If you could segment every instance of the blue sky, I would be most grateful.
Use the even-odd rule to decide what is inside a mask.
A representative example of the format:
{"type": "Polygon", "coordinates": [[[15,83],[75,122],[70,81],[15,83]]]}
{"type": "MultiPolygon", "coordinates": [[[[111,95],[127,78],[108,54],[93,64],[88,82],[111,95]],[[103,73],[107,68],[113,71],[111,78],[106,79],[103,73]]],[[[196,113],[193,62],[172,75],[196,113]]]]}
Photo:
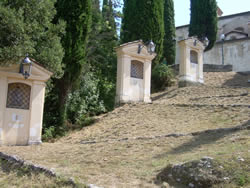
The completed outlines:
{"type": "MultiPolygon", "coordinates": [[[[242,12],[250,11],[250,0],[217,0],[217,3],[223,12],[223,16],[234,14],[242,12]]],[[[175,22],[176,26],[185,25],[185,24],[189,24],[190,16],[190,0],[174,0],[175,10],[175,22]]]]}

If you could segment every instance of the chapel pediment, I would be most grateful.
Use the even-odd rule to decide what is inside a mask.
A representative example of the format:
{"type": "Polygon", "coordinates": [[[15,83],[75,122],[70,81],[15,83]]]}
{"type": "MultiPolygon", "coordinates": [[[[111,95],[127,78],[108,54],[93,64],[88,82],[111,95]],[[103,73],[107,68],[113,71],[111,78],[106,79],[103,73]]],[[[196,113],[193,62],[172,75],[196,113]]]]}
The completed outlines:
{"type": "MultiPolygon", "coordinates": [[[[31,59],[32,61],[32,69],[31,76],[28,78],[32,80],[47,81],[53,74],[53,73],[49,71],[35,61],[36,60],[31,59]]],[[[1,67],[0,68],[0,74],[7,77],[17,78],[21,78],[22,76],[20,72],[20,62],[19,64],[15,64],[7,66],[1,67]]]]}

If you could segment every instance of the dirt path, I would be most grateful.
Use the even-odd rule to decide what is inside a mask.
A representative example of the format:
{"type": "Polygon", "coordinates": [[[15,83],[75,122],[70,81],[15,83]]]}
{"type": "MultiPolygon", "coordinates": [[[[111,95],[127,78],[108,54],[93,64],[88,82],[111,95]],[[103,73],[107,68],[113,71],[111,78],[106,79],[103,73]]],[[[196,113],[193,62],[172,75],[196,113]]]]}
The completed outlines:
{"type": "Polygon", "coordinates": [[[249,130],[212,132],[194,136],[185,134],[211,129],[230,128],[244,124],[250,120],[250,84],[246,81],[250,79],[249,75],[241,75],[234,73],[205,73],[206,85],[198,87],[180,88],[170,88],[163,92],[152,95],[153,100],[153,104],[127,104],[122,106],[107,114],[100,116],[95,124],[65,137],[54,143],[45,143],[40,146],[16,147],[0,147],[0,150],[7,153],[17,155],[24,159],[50,168],[54,168],[56,172],[69,177],[74,177],[77,181],[81,181],[105,187],[158,187],[153,183],[153,179],[160,170],[170,163],[179,163],[204,156],[211,156],[215,158],[230,158],[239,156],[247,158],[250,158],[249,153],[250,143],[249,130]],[[187,136],[176,137],[175,136],[167,137],[163,136],[171,134],[184,134],[187,136]]]}

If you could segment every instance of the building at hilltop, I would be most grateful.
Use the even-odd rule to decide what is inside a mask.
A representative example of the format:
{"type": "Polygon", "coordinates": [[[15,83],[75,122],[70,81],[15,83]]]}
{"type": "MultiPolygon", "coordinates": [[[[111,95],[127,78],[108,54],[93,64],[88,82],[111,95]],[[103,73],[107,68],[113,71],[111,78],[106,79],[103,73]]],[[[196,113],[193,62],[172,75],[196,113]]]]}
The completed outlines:
{"type": "MultiPolygon", "coordinates": [[[[217,40],[215,46],[209,51],[204,53],[204,65],[232,65],[232,70],[236,72],[241,72],[250,71],[250,11],[246,12],[225,16],[218,17],[218,29],[217,40]],[[225,36],[224,40],[220,39],[223,34],[225,36]]],[[[180,41],[188,38],[188,33],[189,25],[184,25],[176,28],[176,40],[180,41]]],[[[179,56],[180,50],[177,44],[176,53],[176,64],[179,64],[180,60],[180,54],[179,56]]],[[[217,14],[221,16],[222,12],[221,10],[220,9],[220,14],[217,14]]]]}

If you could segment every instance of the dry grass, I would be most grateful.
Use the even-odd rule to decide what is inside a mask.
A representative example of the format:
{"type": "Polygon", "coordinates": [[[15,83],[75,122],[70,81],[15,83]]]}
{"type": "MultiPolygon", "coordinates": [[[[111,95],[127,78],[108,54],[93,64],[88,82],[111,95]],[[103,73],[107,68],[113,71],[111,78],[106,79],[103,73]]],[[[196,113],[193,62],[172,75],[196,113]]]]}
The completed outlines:
{"type": "Polygon", "coordinates": [[[20,168],[20,166],[18,167],[12,164],[12,165],[3,160],[0,160],[0,168],[1,166],[0,173],[0,187],[3,188],[16,188],[23,187],[28,188],[32,187],[39,188],[49,188],[58,187],[67,188],[74,187],[62,178],[49,177],[46,175],[42,173],[36,174],[38,173],[33,173],[28,169],[24,167],[20,168]]]}
{"type": "MultiPolygon", "coordinates": [[[[68,177],[74,177],[78,182],[91,183],[101,186],[125,188],[130,187],[158,187],[153,183],[154,178],[159,171],[167,165],[171,163],[180,163],[200,158],[204,156],[210,156],[220,160],[227,161],[241,157],[245,159],[250,159],[250,143],[249,130],[234,132],[223,131],[218,133],[205,133],[196,136],[172,137],[163,137],[152,139],[147,139],[146,138],[174,133],[188,133],[210,129],[234,127],[250,120],[250,95],[245,93],[250,92],[250,87],[241,87],[237,88],[227,87],[220,87],[223,83],[230,82],[227,79],[223,82],[215,77],[213,83],[210,79],[207,86],[184,88],[179,89],[175,88],[171,88],[167,91],[153,95],[154,100],[153,104],[131,104],[122,106],[107,114],[99,117],[97,122],[91,126],[70,134],[54,143],[45,143],[39,146],[13,147],[0,147],[1,151],[11,154],[17,155],[24,159],[50,168],[54,168],[56,172],[68,177]],[[81,144],[81,141],[95,141],[98,143],[92,144],[81,144]],[[140,137],[145,139],[133,139],[140,137]],[[127,138],[127,140],[119,140],[123,138],[127,138]],[[244,96],[237,96],[244,93],[244,96]],[[213,86],[209,85],[211,81],[213,86]]],[[[234,77],[230,74],[230,80],[234,77]]]]}

